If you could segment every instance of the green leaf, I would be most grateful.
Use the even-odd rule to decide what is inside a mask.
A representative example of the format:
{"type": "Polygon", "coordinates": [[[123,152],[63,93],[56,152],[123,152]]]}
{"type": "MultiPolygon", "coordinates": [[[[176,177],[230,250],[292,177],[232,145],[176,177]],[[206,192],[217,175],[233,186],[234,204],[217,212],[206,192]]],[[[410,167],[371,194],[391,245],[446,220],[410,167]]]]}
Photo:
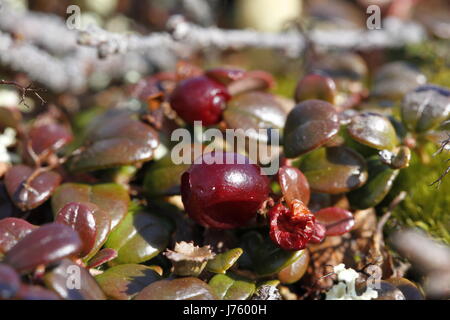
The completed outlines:
{"type": "Polygon", "coordinates": [[[216,274],[209,282],[209,284],[220,299],[227,300],[245,300],[250,298],[253,294],[256,288],[254,283],[252,282],[241,279],[235,276],[226,275],[222,274],[216,274]]]}
{"type": "Polygon", "coordinates": [[[274,244],[267,234],[263,237],[258,231],[250,231],[241,238],[241,246],[244,251],[244,253],[239,261],[241,267],[255,271],[259,276],[268,276],[279,272],[294,262],[303,254],[303,250],[295,251],[285,251],[274,244]]]}
{"type": "Polygon", "coordinates": [[[208,263],[206,267],[208,271],[216,273],[220,273],[224,274],[227,270],[233,266],[234,264],[239,258],[242,255],[243,251],[241,248],[233,248],[235,249],[228,250],[228,251],[221,254],[216,255],[212,260],[208,261],[208,263]]]}
{"type": "Polygon", "coordinates": [[[196,278],[188,277],[171,280],[162,280],[154,282],[142,290],[134,299],[137,300],[216,300],[217,297],[211,287],[206,283],[196,278]]]}
{"type": "Polygon", "coordinates": [[[400,170],[393,169],[382,163],[378,158],[368,160],[368,165],[369,177],[367,183],[362,187],[349,193],[348,197],[352,206],[358,209],[366,209],[374,206],[381,202],[390,190],[400,170]]]}
{"type": "Polygon", "coordinates": [[[311,190],[316,192],[333,194],[344,193],[357,188],[364,184],[367,179],[367,170],[365,160],[362,156],[355,151],[347,147],[341,146],[340,147],[320,148],[304,156],[300,165],[301,170],[307,178],[310,185],[311,190]]]}
{"type": "Polygon", "coordinates": [[[108,298],[119,300],[130,300],[144,288],[152,283],[161,279],[160,275],[156,272],[154,268],[138,264],[125,264],[111,267],[103,273],[95,277],[101,288],[108,298]]]}
{"type": "Polygon", "coordinates": [[[128,213],[124,220],[120,223],[116,229],[112,231],[104,247],[115,249],[118,253],[118,257],[112,261],[115,264],[119,264],[140,263],[148,260],[154,257],[164,250],[168,245],[172,230],[172,225],[167,219],[151,213],[145,212],[141,210],[136,210],[128,213]]]}

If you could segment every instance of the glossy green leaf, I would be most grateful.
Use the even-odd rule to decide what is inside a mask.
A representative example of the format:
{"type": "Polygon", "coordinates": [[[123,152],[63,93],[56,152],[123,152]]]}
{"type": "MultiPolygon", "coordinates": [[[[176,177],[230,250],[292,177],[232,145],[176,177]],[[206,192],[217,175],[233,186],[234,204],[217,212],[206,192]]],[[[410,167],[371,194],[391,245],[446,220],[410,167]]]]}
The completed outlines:
{"type": "Polygon", "coordinates": [[[340,125],[339,126],[338,115],[333,105],[327,102],[319,100],[306,100],[295,106],[288,115],[285,125],[283,137],[284,141],[284,150],[286,157],[293,158],[317,148],[324,144],[332,138],[338,133],[340,125]]]}
{"type": "Polygon", "coordinates": [[[255,231],[252,231],[245,234],[241,239],[241,246],[244,251],[244,253],[238,262],[240,266],[246,269],[251,269],[261,276],[267,276],[275,274],[279,272],[297,260],[302,254],[303,250],[295,251],[284,251],[272,242],[268,235],[263,236],[259,233],[255,231]]]}
{"type": "Polygon", "coordinates": [[[353,191],[348,194],[348,199],[353,207],[359,209],[366,209],[374,206],[381,202],[390,190],[400,170],[393,169],[382,163],[379,159],[373,158],[368,161],[368,165],[369,177],[367,183],[359,189],[353,191]]]}
{"type": "Polygon", "coordinates": [[[242,254],[243,252],[244,251],[240,248],[234,248],[223,253],[216,255],[212,260],[208,261],[208,263],[206,267],[208,271],[216,273],[220,273],[224,274],[228,269],[232,267],[242,254]]]}
{"type": "Polygon", "coordinates": [[[111,229],[114,229],[123,218],[124,218],[128,211],[128,205],[130,200],[128,192],[124,186],[117,184],[110,183],[106,184],[89,185],[73,183],[65,183],[56,189],[52,198],[52,205],[53,213],[56,215],[59,210],[69,202],[89,202],[95,204],[103,211],[109,214],[111,218],[111,229]]]}
{"type": "Polygon", "coordinates": [[[177,165],[173,163],[170,154],[151,165],[146,172],[144,180],[144,188],[147,194],[151,197],[179,194],[180,192],[179,188],[182,174],[190,167],[190,164],[181,164],[177,165]]]}
{"type": "Polygon", "coordinates": [[[216,300],[217,298],[212,288],[206,283],[196,278],[186,277],[172,280],[162,280],[154,282],[142,290],[134,299],[137,300],[216,300]]]}
{"type": "Polygon", "coordinates": [[[364,184],[367,180],[367,172],[365,160],[356,151],[344,146],[339,147],[321,148],[312,152],[304,157],[300,164],[300,169],[307,178],[312,191],[317,192],[333,194],[343,193],[357,188],[364,184]]]}
{"type": "Polygon", "coordinates": [[[254,283],[240,278],[239,277],[222,274],[216,274],[209,282],[209,284],[212,288],[218,297],[223,300],[245,300],[250,298],[253,294],[256,288],[254,283]]]}
{"type": "Polygon", "coordinates": [[[96,280],[108,298],[119,300],[130,300],[143,289],[152,283],[161,279],[161,277],[154,269],[154,268],[138,264],[123,264],[110,268],[101,274],[95,277],[96,280]]]}
{"type": "Polygon", "coordinates": [[[115,264],[120,264],[139,263],[149,260],[157,255],[165,249],[168,245],[172,229],[171,223],[167,219],[152,213],[137,210],[129,212],[125,218],[110,235],[104,247],[115,249],[118,253],[118,257],[112,261],[115,264]]]}
{"type": "Polygon", "coordinates": [[[361,143],[380,150],[385,149],[391,150],[398,144],[398,140],[395,129],[389,120],[385,117],[379,114],[366,112],[358,115],[352,118],[351,122],[347,128],[350,136],[357,141],[361,143]]]}

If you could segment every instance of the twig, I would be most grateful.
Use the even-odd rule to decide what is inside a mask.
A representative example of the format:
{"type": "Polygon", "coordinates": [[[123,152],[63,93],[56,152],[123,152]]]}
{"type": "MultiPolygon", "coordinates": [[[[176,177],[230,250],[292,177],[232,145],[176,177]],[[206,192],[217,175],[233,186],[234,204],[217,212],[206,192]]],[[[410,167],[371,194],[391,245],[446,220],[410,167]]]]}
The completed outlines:
{"type": "MultiPolygon", "coordinates": [[[[450,143],[450,133],[447,133],[448,137],[448,138],[443,141],[442,142],[439,148],[433,155],[434,156],[435,156],[443,152],[445,149],[450,143]]],[[[438,179],[431,183],[430,186],[437,184],[438,189],[439,188],[441,184],[443,179],[450,171],[450,166],[448,166],[444,172],[440,175],[438,179]]],[[[449,163],[450,159],[448,159],[445,161],[449,163]]]]}
{"type": "Polygon", "coordinates": [[[4,80],[0,79],[0,85],[8,85],[16,87],[20,92],[21,94],[21,99],[18,104],[23,103],[24,103],[25,106],[29,107],[25,102],[25,100],[27,93],[32,93],[40,100],[42,105],[43,105],[47,102],[41,97],[42,96],[38,93],[46,90],[45,89],[39,88],[33,88],[31,83],[26,87],[24,87],[18,83],[13,81],[4,80]]]}

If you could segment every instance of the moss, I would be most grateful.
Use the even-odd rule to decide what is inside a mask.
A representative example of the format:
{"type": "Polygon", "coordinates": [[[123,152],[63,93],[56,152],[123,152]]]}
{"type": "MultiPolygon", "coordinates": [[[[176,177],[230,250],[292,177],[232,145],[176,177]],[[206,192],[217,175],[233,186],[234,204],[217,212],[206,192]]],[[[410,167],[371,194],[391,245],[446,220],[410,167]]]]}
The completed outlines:
{"type": "MultiPolygon", "coordinates": [[[[422,164],[419,160],[417,155],[413,154],[409,168],[401,170],[391,194],[397,194],[404,189],[408,194],[405,200],[394,210],[393,215],[400,224],[423,229],[436,238],[450,244],[450,176],[445,177],[439,187],[437,185],[429,186],[446,170],[448,163],[445,161],[450,157],[450,153],[443,151],[445,153],[434,156],[428,164],[422,164]]],[[[436,147],[431,145],[427,145],[427,152],[436,151],[436,147]]]]}

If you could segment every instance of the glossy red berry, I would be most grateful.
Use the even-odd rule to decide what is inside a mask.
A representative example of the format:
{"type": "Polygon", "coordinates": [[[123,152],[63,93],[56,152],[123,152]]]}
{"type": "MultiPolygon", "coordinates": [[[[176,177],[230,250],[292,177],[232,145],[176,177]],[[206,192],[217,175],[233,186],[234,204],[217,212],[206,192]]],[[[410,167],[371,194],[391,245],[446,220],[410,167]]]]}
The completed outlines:
{"type": "Polygon", "coordinates": [[[195,121],[202,121],[202,125],[212,125],[221,121],[222,117],[222,113],[225,108],[226,103],[230,98],[228,91],[224,85],[206,76],[198,76],[182,80],[174,90],[170,98],[170,103],[172,107],[183,120],[191,124],[195,121]]]}
{"type": "Polygon", "coordinates": [[[182,198],[185,209],[191,218],[202,225],[222,229],[228,229],[243,226],[256,216],[257,211],[268,197],[269,191],[269,181],[267,177],[261,174],[260,168],[256,164],[251,164],[248,158],[239,154],[219,152],[203,154],[200,164],[198,160],[182,175],[181,188],[182,198]]]}
{"type": "Polygon", "coordinates": [[[270,227],[270,237],[278,246],[285,250],[299,250],[304,249],[315,233],[316,228],[315,223],[315,217],[304,204],[301,200],[295,200],[291,202],[290,209],[281,203],[280,203],[275,206],[269,211],[270,227]]]}

